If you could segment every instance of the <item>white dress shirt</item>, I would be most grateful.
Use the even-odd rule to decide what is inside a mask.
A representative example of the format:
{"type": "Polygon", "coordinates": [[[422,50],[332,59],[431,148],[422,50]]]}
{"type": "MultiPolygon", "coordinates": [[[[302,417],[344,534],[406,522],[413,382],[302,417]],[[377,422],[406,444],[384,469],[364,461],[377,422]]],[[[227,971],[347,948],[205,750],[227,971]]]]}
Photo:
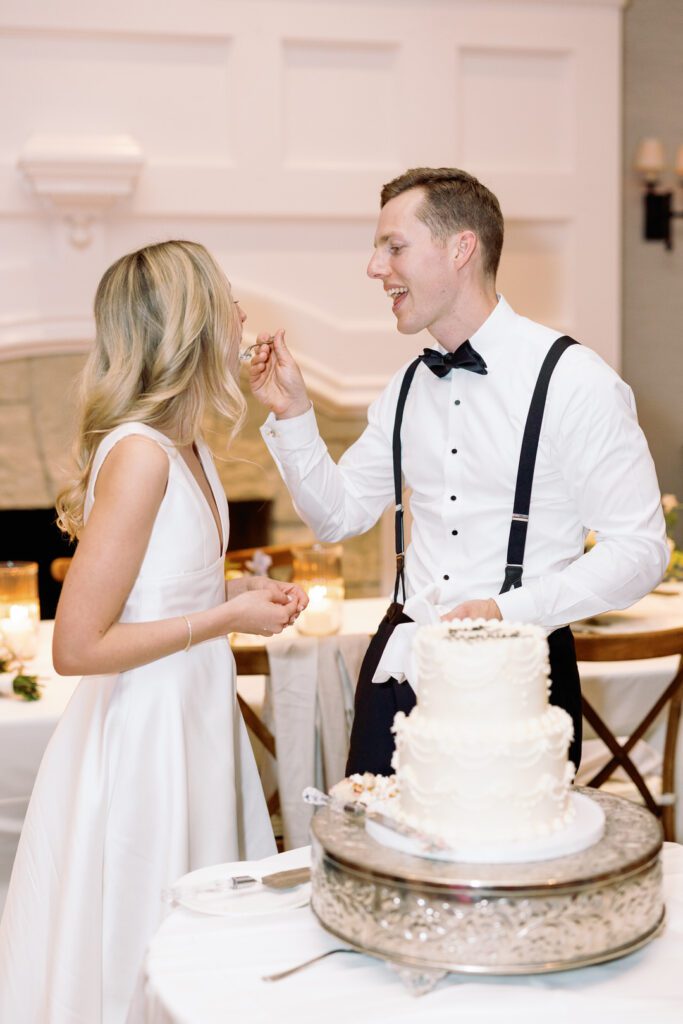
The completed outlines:
{"type": "MultiPolygon", "coordinates": [[[[562,355],[550,382],[533,482],[522,587],[501,595],[522,436],[533,391],[544,357],[560,333],[520,317],[501,296],[493,312],[469,341],[487,362],[487,376],[457,369],[441,380],[422,364],[418,366],[406,402],[402,430],[402,465],[413,521],[406,557],[406,591],[433,606],[432,619],[467,599],[494,597],[505,620],[538,624],[550,630],[576,620],[636,602],[661,580],[669,558],[656,472],[637,417],[631,389],[594,351],[577,344],[562,355]],[[596,532],[597,544],[584,555],[584,539],[590,528],[596,532]]],[[[393,501],[392,430],[404,366],[370,407],[365,431],[335,465],[319,435],[313,410],[293,419],[277,420],[271,413],[261,431],[292,496],[298,513],[321,541],[340,541],[368,530],[393,501]]]]}

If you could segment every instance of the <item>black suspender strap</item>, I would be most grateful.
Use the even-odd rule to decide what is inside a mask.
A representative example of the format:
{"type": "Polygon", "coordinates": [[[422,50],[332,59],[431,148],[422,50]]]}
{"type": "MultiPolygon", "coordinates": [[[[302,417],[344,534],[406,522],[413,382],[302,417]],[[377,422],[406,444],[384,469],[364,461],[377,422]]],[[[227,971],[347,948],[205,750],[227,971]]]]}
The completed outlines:
{"type": "Polygon", "coordinates": [[[560,358],[569,347],[578,343],[567,335],[557,339],[550,348],[541,367],[529,408],[522,441],[508,545],[504,581],[500,594],[521,586],[533,480],[539,440],[549,384],[553,372],[560,358]]]}
{"type": "Polygon", "coordinates": [[[405,596],[404,561],[405,557],[404,542],[404,520],[402,500],[401,438],[401,427],[406,399],[417,367],[422,360],[421,355],[409,365],[404,375],[401,385],[397,402],[393,432],[392,446],[395,502],[395,532],[396,576],[393,600],[395,604],[398,599],[399,584],[402,589],[404,603],[405,596]]]}

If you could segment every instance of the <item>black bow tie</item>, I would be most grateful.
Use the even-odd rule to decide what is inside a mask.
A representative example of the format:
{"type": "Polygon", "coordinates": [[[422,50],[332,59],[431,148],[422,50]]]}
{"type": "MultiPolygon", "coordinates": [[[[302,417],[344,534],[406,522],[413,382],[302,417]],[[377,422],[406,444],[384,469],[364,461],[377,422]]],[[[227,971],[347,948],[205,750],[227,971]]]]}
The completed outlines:
{"type": "Polygon", "coordinates": [[[468,339],[453,352],[442,353],[436,350],[425,348],[421,357],[426,366],[439,378],[447,376],[451,369],[464,369],[483,375],[487,374],[486,364],[483,358],[471,345],[468,339]]]}

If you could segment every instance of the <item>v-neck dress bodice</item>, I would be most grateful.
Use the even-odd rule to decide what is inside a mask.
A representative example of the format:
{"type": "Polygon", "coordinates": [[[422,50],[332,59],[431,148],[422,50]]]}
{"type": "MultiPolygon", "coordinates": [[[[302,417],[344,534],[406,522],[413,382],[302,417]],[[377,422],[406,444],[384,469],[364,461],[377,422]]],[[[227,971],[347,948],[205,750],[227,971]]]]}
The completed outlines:
{"type": "MultiPolygon", "coordinates": [[[[186,872],[211,864],[264,857],[276,852],[272,830],[250,743],[236,701],[234,661],[227,638],[221,637],[124,673],[83,678],[58,724],[41,764],[22,832],[0,930],[0,1020],[28,1024],[134,1024],[142,1019],[142,968],[145,949],[166,911],[160,891],[186,872]]],[[[148,436],[163,447],[169,458],[168,482],[139,572],[120,617],[125,622],[151,621],[204,610],[224,601],[224,572],[214,515],[192,472],[167,437],[144,424],[123,424],[102,439],[95,457],[84,508],[86,520],[94,504],[96,476],[115,443],[132,434],[148,436]]],[[[207,447],[199,445],[200,457],[218,509],[225,546],[229,533],[228,506],[207,447]]]]}
{"type": "MultiPolygon", "coordinates": [[[[121,617],[121,621],[141,621],[147,618],[161,618],[206,609],[224,600],[224,551],[220,554],[215,519],[206,498],[188,466],[172,442],[163,434],[143,424],[130,423],[119,426],[104,438],[97,451],[86,496],[85,517],[89,515],[95,500],[95,487],[100,468],[115,444],[125,437],[133,435],[147,436],[165,450],[169,459],[169,479],[140,570],[121,617]]],[[[219,513],[222,537],[227,538],[229,531],[228,505],[211,457],[205,444],[198,442],[199,456],[219,513]]]]}

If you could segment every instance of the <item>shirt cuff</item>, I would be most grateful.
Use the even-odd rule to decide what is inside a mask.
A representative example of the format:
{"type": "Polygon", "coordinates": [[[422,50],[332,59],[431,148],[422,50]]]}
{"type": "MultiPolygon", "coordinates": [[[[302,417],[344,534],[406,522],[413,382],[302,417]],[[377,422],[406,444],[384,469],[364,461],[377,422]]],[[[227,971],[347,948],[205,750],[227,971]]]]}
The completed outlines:
{"type": "Polygon", "coordinates": [[[282,451],[295,450],[313,442],[319,436],[319,432],[313,405],[306,412],[298,416],[285,419],[279,419],[271,412],[260,429],[261,434],[269,449],[282,451]]]}
{"type": "Polygon", "coordinates": [[[510,590],[493,598],[498,606],[504,620],[513,623],[538,624],[540,619],[540,613],[531,589],[523,587],[510,590]]]}

